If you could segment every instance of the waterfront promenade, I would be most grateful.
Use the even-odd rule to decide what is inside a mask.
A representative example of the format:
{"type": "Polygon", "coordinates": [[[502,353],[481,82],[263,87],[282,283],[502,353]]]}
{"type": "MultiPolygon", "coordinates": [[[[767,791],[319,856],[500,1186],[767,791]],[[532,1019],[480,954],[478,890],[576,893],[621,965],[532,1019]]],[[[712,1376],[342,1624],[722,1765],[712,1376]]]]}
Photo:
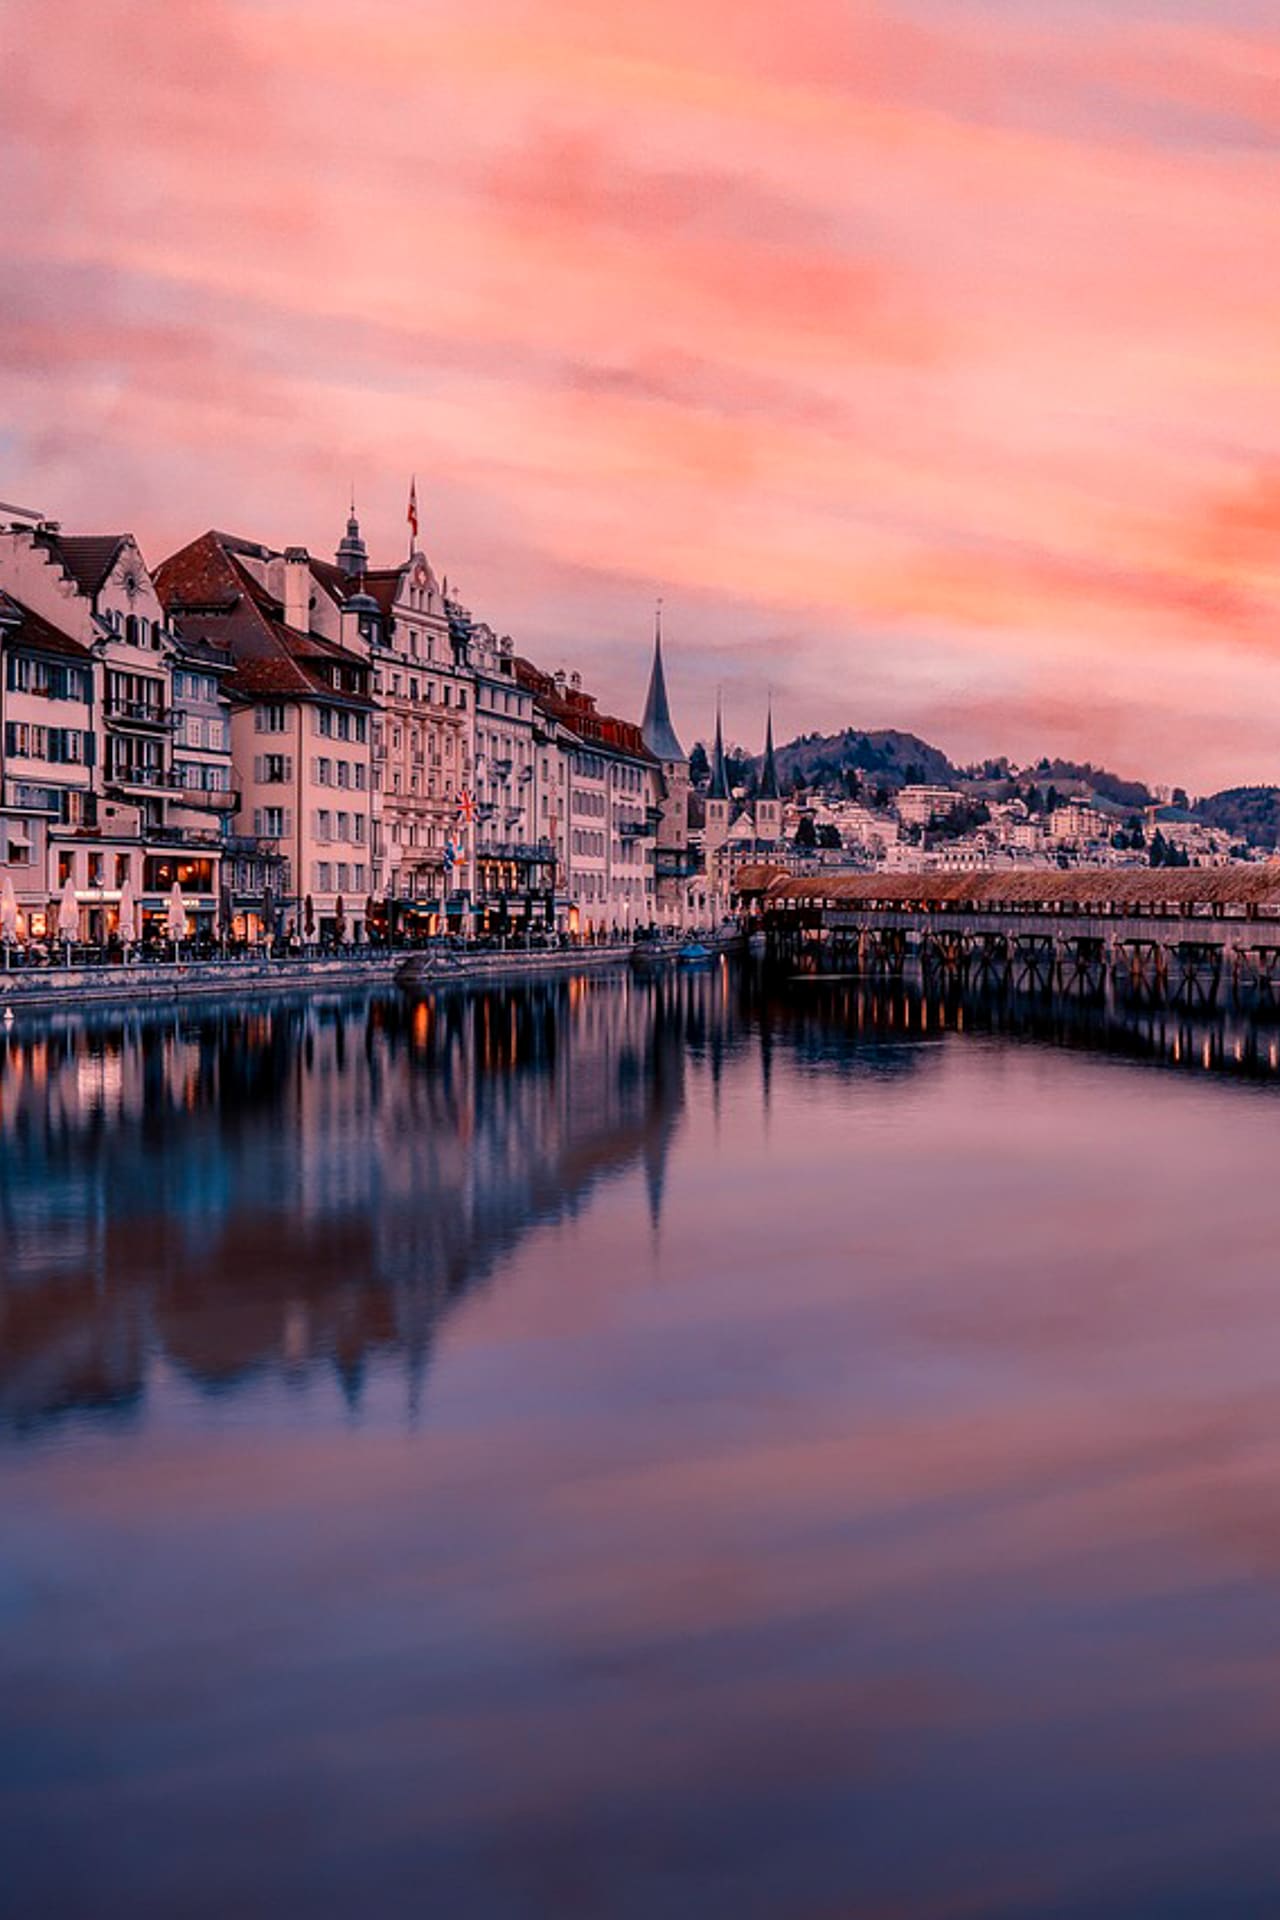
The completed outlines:
{"type": "MultiPolygon", "coordinates": [[[[65,965],[23,966],[0,971],[0,1019],[24,1009],[76,1008],[88,1004],[157,1003],[214,996],[286,990],[336,990],[391,981],[425,951],[421,949],[367,948],[347,952],[269,956],[256,954],[171,961],[153,960],[110,964],[100,961],[65,965]]],[[[451,957],[449,965],[436,973],[428,964],[413,972],[408,984],[418,987],[520,979],[624,965],[630,956],[631,943],[589,944],[554,950],[466,949],[451,957]]]]}

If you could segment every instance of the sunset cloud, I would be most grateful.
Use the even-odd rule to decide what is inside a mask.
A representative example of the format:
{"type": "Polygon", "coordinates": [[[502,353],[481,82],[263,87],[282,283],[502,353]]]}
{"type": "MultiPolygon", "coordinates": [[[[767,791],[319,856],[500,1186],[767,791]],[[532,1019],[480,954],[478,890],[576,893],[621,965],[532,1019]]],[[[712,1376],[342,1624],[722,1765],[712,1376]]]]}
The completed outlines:
{"type": "Polygon", "coordinates": [[[51,0],[0,14],[0,121],[6,284],[0,303],[0,492],[82,527],[130,526],[156,558],[210,523],[329,551],[353,480],[375,553],[398,551],[408,473],[417,471],[430,551],[475,607],[551,664],[579,664],[613,705],[638,705],[651,596],[666,592],[678,723],[695,738],[723,680],[734,730],[752,736],[770,679],[783,731],[850,723],[924,727],[953,755],[1101,750],[1131,771],[1202,787],[1280,773],[1280,455],[1279,26],[1252,0],[1022,6],[1011,0],[810,0],[599,9],[579,0],[374,1],[358,18],[324,0],[218,0],[206,5],[51,0]]]}

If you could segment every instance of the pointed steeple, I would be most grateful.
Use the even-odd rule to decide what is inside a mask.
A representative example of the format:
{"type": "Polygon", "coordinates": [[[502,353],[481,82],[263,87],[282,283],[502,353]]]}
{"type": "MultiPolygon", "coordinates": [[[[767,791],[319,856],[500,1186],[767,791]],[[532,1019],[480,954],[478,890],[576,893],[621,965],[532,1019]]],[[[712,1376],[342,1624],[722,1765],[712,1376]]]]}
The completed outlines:
{"type": "Polygon", "coordinates": [[[645,745],[658,760],[664,762],[683,762],[686,756],[675,733],[671,718],[666,687],[662,651],[661,620],[661,603],[659,599],[655,613],[655,628],[653,662],[641,729],[645,745]]]}
{"type": "Polygon", "coordinates": [[[780,791],[775,756],[772,722],[772,706],[770,697],[768,710],[764,759],[756,797],[763,799],[776,800],[780,798],[780,791]]]}
{"type": "Polygon", "coordinates": [[[345,536],[337,548],[335,559],[337,565],[348,578],[357,578],[367,572],[368,562],[367,550],[363,540],[356,512],[353,490],[349,517],[347,523],[345,536]]]}
{"type": "Polygon", "coordinates": [[[722,715],[721,702],[718,694],[717,699],[716,726],[712,766],[711,783],[708,792],[708,799],[729,801],[730,797],[723,742],[722,715]]]}

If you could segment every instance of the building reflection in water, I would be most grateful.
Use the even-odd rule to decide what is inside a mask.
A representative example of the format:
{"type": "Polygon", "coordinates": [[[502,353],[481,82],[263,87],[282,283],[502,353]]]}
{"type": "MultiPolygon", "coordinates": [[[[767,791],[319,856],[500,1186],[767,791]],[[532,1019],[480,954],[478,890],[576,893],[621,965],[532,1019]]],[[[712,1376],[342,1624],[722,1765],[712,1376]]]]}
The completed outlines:
{"type": "Polygon", "coordinates": [[[686,1073],[706,1071],[715,1097],[728,1059],[756,1053],[766,1106],[776,1054],[831,1072],[895,1076],[927,1068],[934,1045],[952,1035],[994,1033],[1031,1043],[1113,1053],[1158,1065],[1275,1078],[1280,1064],[1275,1029],[1154,1012],[929,994],[913,983],[791,982],[725,966],[648,982],[585,976],[484,992],[448,990],[414,1000],[395,994],[159,1012],[111,1012],[16,1026],[0,1038],[0,1420],[12,1433],[73,1410],[136,1416],[158,1363],[213,1393],[271,1371],[289,1381],[332,1368],[354,1407],[372,1357],[394,1353],[403,1362],[407,1408],[417,1408],[436,1330],[454,1302],[485,1282],[522,1235],[579,1209],[600,1181],[642,1168],[653,1227],[660,1221],[664,1168],[684,1110],[686,1073]]]}
{"type": "Polygon", "coordinates": [[[212,1391],[271,1367],[292,1374],[331,1365],[354,1403],[371,1354],[399,1350],[415,1401],[440,1318],[467,1289],[482,1284],[519,1235],[578,1208],[598,1182],[640,1165],[656,1220],[668,1147],[680,1120],[686,1050],[719,1021],[726,981],[722,974],[646,987],[574,978],[510,990],[201,1009],[187,1014],[118,1013],[8,1033],[0,1042],[0,1417],[12,1428],[73,1407],[127,1413],[143,1400],[149,1369],[163,1359],[212,1391]]]}

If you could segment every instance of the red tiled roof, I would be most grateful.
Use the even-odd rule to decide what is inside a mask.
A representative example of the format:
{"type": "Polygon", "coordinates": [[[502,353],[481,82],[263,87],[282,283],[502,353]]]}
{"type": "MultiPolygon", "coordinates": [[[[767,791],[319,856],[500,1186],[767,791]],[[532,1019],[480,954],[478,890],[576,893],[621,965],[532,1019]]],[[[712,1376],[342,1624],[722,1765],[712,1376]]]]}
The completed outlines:
{"type": "Polygon", "coordinates": [[[573,687],[560,688],[554,678],[523,657],[516,656],[513,663],[517,681],[534,695],[536,704],[585,742],[618,751],[630,757],[658,763],[645,745],[640,727],[632,722],[598,712],[595,697],[573,687]]]}
{"type": "Polygon", "coordinates": [[[43,618],[7,592],[0,591],[0,614],[8,610],[21,616],[20,624],[12,626],[6,621],[0,622],[0,637],[26,648],[88,662],[92,657],[90,649],[43,618]]]}
{"type": "Polygon", "coordinates": [[[41,531],[36,536],[37,543],[47,548],[83,593],[91,598],[95,596],[109,575],[121,547],[128,536],[121,534],[94,536],[68,536],[59,532],[41,531]]]}
{"type": "Polygon", "coordinates": [[[235,549],[261,551],[212,530],[164,561],[155,574],[157,592],[183,636],[226,648],[235,666],[228,690],[246,697],[324,697],[367,709],[374,704],[363,695],[333,688],[323,676],[324,668],[344,664],[367,673],[369,664],[359,656],[318,634],[301,634],[283,623],[280,604],[237,557],[235,549]]]}

